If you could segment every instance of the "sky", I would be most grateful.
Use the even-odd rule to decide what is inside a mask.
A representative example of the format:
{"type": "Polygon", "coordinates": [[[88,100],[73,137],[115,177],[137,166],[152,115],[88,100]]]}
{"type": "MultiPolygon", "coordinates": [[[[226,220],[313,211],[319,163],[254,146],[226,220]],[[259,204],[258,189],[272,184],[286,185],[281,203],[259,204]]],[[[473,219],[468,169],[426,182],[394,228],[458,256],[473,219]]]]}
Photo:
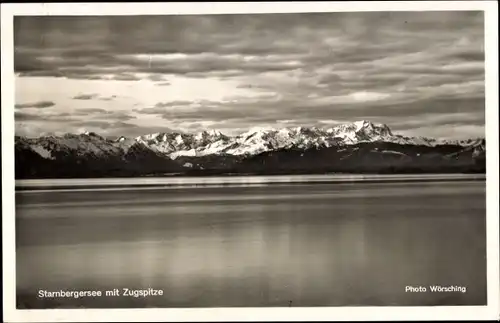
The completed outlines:
{"type": "Polygon", "coordinates": [[[449,12],[369,12],[273,14],[126,16],[69,16],[14,17],[15,121],[17,135],[34,136],[92,131],[105,136],[133,136],[166,131],[195,132],[216,129],[228,134],[237,134],[255,127],[331,126],[362,120],[387,124],[394,132],[412,136],[459,139],[485,136],[484,12],[449,12]]]}

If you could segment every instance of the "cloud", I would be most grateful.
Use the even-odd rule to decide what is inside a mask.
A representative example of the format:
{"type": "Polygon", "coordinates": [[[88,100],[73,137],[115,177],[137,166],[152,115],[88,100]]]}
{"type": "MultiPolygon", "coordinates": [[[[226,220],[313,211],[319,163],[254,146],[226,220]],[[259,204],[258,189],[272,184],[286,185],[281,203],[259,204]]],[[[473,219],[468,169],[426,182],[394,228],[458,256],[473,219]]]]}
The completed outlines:
{"type": "Polygon", "coordinates": [[[160,82],[162,83],[157,83],[154,85],[159,86],[169,86],[172,84],[168,82],[160,82]]]}
{"type": "Polygon", "coordinates": [[[78,127],[97,128],[101,130],[114,129],[119,129],[136,128],[137,126],[133,124],[122,122],[117,122],[99,121],[95,121],[91,121],[83,122],[79,122],[73,123],[73,126],[78,127]]]}
{"type": "Polygon", "coordinates": [[[116,98],[116,96],[112,96],[110,97],[99,97],[98,100],[105,101],[110,101],[116,98]]]}
{"type": "MultiPolygon", "coordinates": [[[[341,13],[193,16],[96,17],[78,17],[71,21],[57,17],[16,17],[16,34],[15,41],[18,51],[16,71],[23,72],[51,70],[63,73],[104,73],[102,66],[117,70],[180,74],[235,70],[251,72],[291,70],[309,65],[311,60],[350,63],[369,62],[386,58],[388,53],[403,54],[414,53],[432,41],[437,44],[445,57],[481,58],[481,53],[474,49],[478,41],[471,37],[450,37],[478,26],[482,21],[482,14],[473,12],[436,14],[428,12],[429,18],[415,17],[415,13],[386,14],[373,12],[369,13],[341,13]],[[43,46],[35,35],[28,34],[35,31],[44,31],[46,40],[43,46]],[[443,46],[446,41],[453,41],[461,46],[447,47],[443,46]],[[62,30],[73,33],[74,37],[70,40],[62,30]],[[100,30],[107,30],[100,36],[94,35],[100,30]],[[81,66],[88,66],[83,70],[77,70],[81,66]]],[[[475,30],[473,35],[480,34],[482,30],[475,30]]]]}
{"type": "Polygon", "coordinates": [[[95,113],[107,114],[111,114],[112,112],[102,108],[81,108],[83,109],[78,109],[73,112],[76,114],[85,115],[95,113]]]}
{"type": "Polygon", "coordinates": [[[15,112],[14,118],[18,121],[25,121],[40,120],[44,120],[38,115],[28,113],[20,112],[15,112]]]}
{"type": "Polygon", "coordinates": [[[43,114],[37,113],[39,114],[21,112],[17,111],[16,111],[14,115],[15,122],[20,121],[53,121],[66,122],[70,121],[75,120],[74,116],[68,113],[59,113],[43,114]]]}
{"type": "Polygon", "coordinates": [[[80,94],[73,97],[72,99],[77,100],[93,100],[110,101],[116,98],[116,95],[108,96],[100,96],[100,95],[96,93],[91,93],[93,94],[80,94]]]}
{"type": "MultiPolygon", "coordinates": [[[[137,81],[141,79],[141,78],[135,75],[131,74],[123,73],[118,73],[120,74],[115,74],[110,77],[109,79],[113,80],[124,81],[137,81]]],[[[107,79],[109,78],[105,78],[103,79],[107,79]]]]}
{"type": "MultiPolygon", "coordinates": [[[[163,75],[159,74],[152,74],[147,76],[147,79],[151,81],[158,82],[165,81],[163,75]]],[[[170,84],[167,82],[163,82],[163,84],[170,84]]]]}
{"type": "Polygon", "coordinates": [[[96,99],[98,96],[98,94],[79,94],[81,95],[74,96],[73,99],[76,100],[89,100],[96,99]]]}
{"type": "Polygon", "coordinates": [[[154,106],[158,108],[166,107],[181,106],[190,105],[194,103],[193,101],[185,101],[179,100],[181,101],[163,102],[159,102],[154,106]]]}
{"type": "Polygon", "coordinates": [[[17,104],[16,103],[15,108],[19,109],[30,108],[35,108],[42,109],[51,107],[55,106],[55,103],[51,101],[41,101],[37,102],[27,103],[21,104],[17,104]]]}
{"type": "Polygon", "coordinates": [[[117,112],[119,113],[114,113],[108,118],[115,120],[122,121],[126,121],[136,119],[136,117],[128,114],[129,113],[123,113],[117,112]]]}
{"type": "MultiPolygon", "coordinates": [[[[264,124],[326,124],[319,121],[337,122],[369,119],[382,122],[389,120],[398,129],[431,129],[433,124],[443,134],[454,127],[479,125],[484,118],[485,73],[484,52],[484,13],[477,11],[444,12],[384,12],[220,15],[40,17],[16,17],[14,21],[15,70],[21,78],[42,80],[56,77],[69,83],[76,80],[87,87],[77,88],[84,93],[97,93],[91,98],[100,101],[116,100],[116,104],[100,105],[96,101],[96,108],[111,111],[117,107],[130,107],[130,113],[94,113],[91,118],[112,118],[113,122],[127,121],[138,126],[131,131],[147,130],[146,122],[159,127],[162,121],[170,128],[200,129],[210,125],[233,129],[264,124]],[[426,117],[427,115],[450,115],[450,122],[426,117]],[[114,99],[109,93],[116,93],[120,96],[114,99]],[[287,123],[282,120],[295,120],[287,123]]],[[[67,108],[68,103],[62,103],[47,94],[47,99],[67,108]]],[[[33,98],[44,97],[33,86],[33,98]]]]}
{"type": "Polygon", "coordinates": [[[126,112],[122,111],[116,111],[108,110],[101,108],[81,108],[83,109],[78,109],[73,112],[73,115],[80,116],[86,116],[90,118],[96,119],[100,119],[105,118],[106,120],[119,121],[125,121],[135,119],[136,117],[126,112]]]}
{"type": "Polygon", "coordinates": [[[205,112],[211,108],[217,108],[224,109],[220,102],[215,101],[204,100],[200,101],[174,100],[176,101],[164,102],[159,102],[154,105],[154,107],[138,109],[134,109],[133,111],[140,114],[149,114],[153,115],[166,114],[170,114],[174,115],[186,113],[192,113],[200,115],[200,113],[205,112]]]}
{"type": "Polygon", "coordinates": [[[136,112],[140,114],[148,114],[155,115],[164,113],[166,111],[165,108],[161,107],[153,107],[151,108],[135,109],[134,112],[136,112]]]}
{"type": "Polygon", "coordinates": [[[484,138],[486,134],[485,133],[484,125],[479,125],[467,124],[465,125],[458,125],[451,127],[442,127],[430,126],[419,127],[402,130],[401,133],[410,136],[419,136],[422,134],[426,134],[426,137],[432,138],[455,139],[467,139],[484,138]]]}
{"type": "Polygon", "coordinates": [[[99,108],[85,108],[81,109],[77,109],[71,112],[32,113],[28,113],[16,111],[14,117],[16,122],[28,122],[32,121],[53,123],[54,122],[64,122],[66,127],[68,122],[75,122],[97,124],[112,124],[116,126],[123,124],[127,121],[135,119],[136,117],[126,112],[120,111],[111,111],[99,108]],[[83,116],[86,120],[81,120],[83,116]]]}

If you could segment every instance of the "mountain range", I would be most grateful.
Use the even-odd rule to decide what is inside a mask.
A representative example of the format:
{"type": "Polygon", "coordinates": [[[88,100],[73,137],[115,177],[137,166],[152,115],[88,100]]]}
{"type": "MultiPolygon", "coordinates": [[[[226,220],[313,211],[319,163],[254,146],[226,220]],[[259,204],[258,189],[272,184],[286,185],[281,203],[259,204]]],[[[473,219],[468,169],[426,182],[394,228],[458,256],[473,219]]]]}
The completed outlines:
{"type": "Polygon", "coordinates": [[[295,174],[340,172],[345,173],[485,173],[485,138],[463,140],[443,140],[421,137],[410,137],[394,134],[388,126],[364,120],[328,128],[306,127],[282,128],[253,128],[239,135],[230,136],[216,130],[188,133],[174,131],[144,135],[135,138],[119,137],[115,139],[106,138],[95,133],[71,134],[60,136],[45,136],[37,138],[15,137],[15,174],[17,179],[30,178],[110,177],[131,176],[245,174],[295,174]]]}

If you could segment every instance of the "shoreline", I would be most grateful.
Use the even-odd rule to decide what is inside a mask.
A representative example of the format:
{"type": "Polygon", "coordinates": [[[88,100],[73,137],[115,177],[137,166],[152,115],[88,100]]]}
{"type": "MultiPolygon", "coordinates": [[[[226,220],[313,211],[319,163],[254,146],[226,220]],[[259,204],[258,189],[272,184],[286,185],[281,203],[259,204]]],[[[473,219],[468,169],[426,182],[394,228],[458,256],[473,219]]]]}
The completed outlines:
{"type": "Polygon", "coordinates": [[[201,177],[197,178],[189,177],[155,177],[119,178],[58,179],[16,180],[15,192],[68,191],[128,189],[171,189],[233,187],[296,185],[303,184],[311,185],[316,184],[345,184],[364,183],[368,184],[385,183],[416,183],[449,182],[486,181],[486,174],[428,174],[424,175],[295,175],[285,176],[281,175],[271,176],[237,176],[201,177]]]}

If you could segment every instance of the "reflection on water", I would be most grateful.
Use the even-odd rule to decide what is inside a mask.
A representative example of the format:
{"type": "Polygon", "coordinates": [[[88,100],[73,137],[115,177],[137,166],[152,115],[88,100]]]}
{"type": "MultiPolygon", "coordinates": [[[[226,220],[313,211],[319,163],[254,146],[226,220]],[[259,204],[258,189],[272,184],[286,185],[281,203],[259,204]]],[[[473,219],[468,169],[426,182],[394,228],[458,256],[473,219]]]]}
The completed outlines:
{"type": "Polygon", "coordinates": [[[247,187],[89,192],[16,193],[17,279],[18,301],[29,307],[36,306],[142,307],[147,306],[169,307],[290,306],[309,306],[376,305],[437,305],[484,304],[486,300],[485,182],[442,183],[329,184],[247,187]],[[43,304],[33,296],[38,289],[110,289],[123,287],[163,289],[164,296],[139,299],[121,297],[113,298],[66,300],[43,304]],[[467,286],[467,293],[405,293],[405,287],[431,284],[467,286]]]}
{"type": "Polygon", "coordinates": [[[382,175],[372,174],[323,174],[321,175],[286,175],[264,176],[221,176],[199,177],[150,177],[128,178],[100,178],[68,179],[34,179],[16,180],[16,187],[59,187],[70,186],[74,189],[78,187],[87,186],[99,187],[100,186],[133,186],[160,185],[185,186],[208,185],[219,186],[228,184],[253,185],[276,183],[311,183],[334,182],[363,182],[375,180],[394,181],[425,180],[461,180],[486,179],[485,174],[386,174],[382,175]]]}

